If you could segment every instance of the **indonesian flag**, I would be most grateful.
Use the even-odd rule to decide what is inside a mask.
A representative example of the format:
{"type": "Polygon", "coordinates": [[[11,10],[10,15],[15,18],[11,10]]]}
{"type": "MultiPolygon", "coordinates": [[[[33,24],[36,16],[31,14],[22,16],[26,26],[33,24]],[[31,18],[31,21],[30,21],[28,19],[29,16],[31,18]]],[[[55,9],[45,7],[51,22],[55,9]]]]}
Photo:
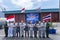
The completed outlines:
{"type": "Polygon", "coordinates": [[[25,12],[25,8],[22,8],[21,13],[25,12]]]}
{"type": "Polygon", "coordinates": [[[43,21],[48,22],[50,22],[51,18],[51,13],[43,17],[43,21]]]}
{"type": "Polygon", "coordinates": [[[7,22],[11,21],[15,21],[15,15],[8,15],[10,16],[6,17],[7,22]]]}

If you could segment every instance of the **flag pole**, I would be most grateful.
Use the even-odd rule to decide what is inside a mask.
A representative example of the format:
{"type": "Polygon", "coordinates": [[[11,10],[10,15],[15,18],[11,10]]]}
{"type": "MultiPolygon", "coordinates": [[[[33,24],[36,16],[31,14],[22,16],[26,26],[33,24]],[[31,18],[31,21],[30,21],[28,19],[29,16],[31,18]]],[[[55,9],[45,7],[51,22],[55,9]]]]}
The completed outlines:
{"type": "Polygon", "coordinates": [[[14,22],[16,22],[15,19],[15,13],[14,16],[14,22]]]}
{"type": "MultiPolygon", "coordinates": [[[[41,7],[38,7],[37,10],[38,13],[41,13],[41,7]]],[[[39,21],[41,21],[40,18],[39,21]]],[[[40,15],[39,14],[39,16],[40,16],[40,15]]]]}
{"type": "Polygon", "coordinates": [[[50,21],[51,25],[49,26],[52,26],[52,14],[50,12],[51,17],[50,21]]]}

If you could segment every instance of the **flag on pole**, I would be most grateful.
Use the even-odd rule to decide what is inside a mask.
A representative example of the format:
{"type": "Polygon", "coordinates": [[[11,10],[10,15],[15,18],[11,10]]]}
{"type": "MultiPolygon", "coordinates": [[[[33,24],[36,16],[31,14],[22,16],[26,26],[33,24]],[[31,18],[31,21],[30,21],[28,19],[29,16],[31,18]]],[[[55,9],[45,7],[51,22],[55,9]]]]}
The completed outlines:
{"type": "Polygon", "coordinates": [[[41,7],[38,7],[37,10],[39,13],[41,9],[41,7]]]}
{"type": "Polygon", "coordinates": [[[5,11],[6,11],[6,8],[2,9],[5,11]]]}
{"type": "Polygon", "coordinates": [[[24,13],[25,12],[25,8],[22,8],[21,13],[24,13]]]}
{"type": "Polygon", "coordinates": [[[43,21],[48,22],[46,21],[51,22],[51,13],[43,17],[43,21]]]}
{"type": "Polygon", "coordinates": [[[15,15],[8,15],[10,16],[6,17],[7,22],[11,21],[15,21],[15,15]]]}

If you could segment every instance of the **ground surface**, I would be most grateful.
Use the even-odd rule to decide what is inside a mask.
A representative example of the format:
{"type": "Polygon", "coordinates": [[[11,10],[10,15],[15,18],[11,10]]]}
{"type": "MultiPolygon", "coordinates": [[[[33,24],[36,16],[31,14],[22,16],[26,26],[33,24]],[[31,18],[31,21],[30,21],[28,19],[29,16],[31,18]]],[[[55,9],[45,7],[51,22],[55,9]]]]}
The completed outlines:
{"type": "Polygon", "coordinates": [[[48,35],[51,37],[49,38],[27,38],[29,37],[23,38],[19,38],[21,37],[17,38],[18,37],[13,38],[7,38],[9,37],[5,38],[4,35],[4,30],[2,30],[4,29],[0,30],[0,40],[60,40],[60,27],[55,27],[56,31],[57,29],[56,34],[52,34],[48,35]]]}

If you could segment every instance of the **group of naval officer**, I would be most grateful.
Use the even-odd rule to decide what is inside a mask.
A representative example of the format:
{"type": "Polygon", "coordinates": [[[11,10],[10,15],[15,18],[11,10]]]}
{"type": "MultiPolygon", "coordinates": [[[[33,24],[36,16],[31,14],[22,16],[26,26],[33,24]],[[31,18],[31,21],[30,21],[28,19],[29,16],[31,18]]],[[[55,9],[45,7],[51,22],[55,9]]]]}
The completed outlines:
{"type": "Polygon", "coordinates": [[[45,37],[49,38],[49,25],[50,27],[49,22],[46,22],[42,21],[44,22],[38,21],[33,24],[32,21],[28,22],[27,23],[23,22],[23,20],[19,23],[18,21],[17,25],[15,22],[10,23],[12,22],[7,23],[7,21],[4,27],[5,31],[5,37],[17,37],[15,36],[20,37],[27,37],[27,36],[31,38],[35,37],[35,38],[39,37],[40,38],[45,38],[45,37]]]}

